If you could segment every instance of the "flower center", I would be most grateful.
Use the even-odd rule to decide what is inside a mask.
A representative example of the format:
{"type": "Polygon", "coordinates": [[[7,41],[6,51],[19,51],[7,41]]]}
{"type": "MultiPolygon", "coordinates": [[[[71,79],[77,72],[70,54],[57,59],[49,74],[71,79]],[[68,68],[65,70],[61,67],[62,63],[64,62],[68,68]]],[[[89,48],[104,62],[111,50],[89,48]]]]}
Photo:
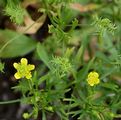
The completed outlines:
{"type": "Polygon", "coordinates": [[[28,72],[27,66],[22,64],[21,64],[18,70],[19,74],[22,74],[20,75],[24,77],[28,72]]]}

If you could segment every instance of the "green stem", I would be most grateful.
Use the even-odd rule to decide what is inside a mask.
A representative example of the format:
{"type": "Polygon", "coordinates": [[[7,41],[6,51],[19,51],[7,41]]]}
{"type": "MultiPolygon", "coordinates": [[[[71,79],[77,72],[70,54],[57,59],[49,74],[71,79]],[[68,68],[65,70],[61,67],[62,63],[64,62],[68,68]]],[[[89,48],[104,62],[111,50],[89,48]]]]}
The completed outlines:
{"type": "Polygon", "coordinates": [[[29,81],[30,88],[32,91],[33,93],[33,86],[32,79],[27,80],[29,81]]]}
{"type": "Polygon", "coordinates": [[[1,100],[0,105],[3,104],[9,104],[16,103],[21,101],[21,99],[18,99],[14,100],[6,101],[2,101],[1,100]]]}
{"type": "Polygon", "coordinates": [[[48,4],[47,4],[46,0],[42,0],[45,8],[46,10],[46,12],[51,22],[55,27],[56,25],[56,24],[53,20],[51,16],[50,11],[48,8],[48,4]]]}
{"type": "Polygon", "coordinates": [[[46,120],[46,118],[45,111],[42,111],[42,120],[46,120]]]}

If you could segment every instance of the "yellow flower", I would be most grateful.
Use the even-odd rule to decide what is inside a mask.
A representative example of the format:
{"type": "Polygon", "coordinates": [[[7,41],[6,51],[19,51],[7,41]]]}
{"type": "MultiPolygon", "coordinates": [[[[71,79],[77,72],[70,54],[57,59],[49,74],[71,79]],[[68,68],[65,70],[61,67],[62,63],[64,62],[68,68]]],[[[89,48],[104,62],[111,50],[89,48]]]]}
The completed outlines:
{"type": "Polygon", "coordinates": [[[13,65],[16,70],[17,68],[17,71],[14,76],[17,80],[18,79],[25,77],[28,79],[30,79],[32,77],[31,73],[32,72],[30,71],[35,69],[35,66],[30,64],[28,64],[28,60],[26,58],[22,58],[20,61],[20,63],[14,63],[13,65]]]}
{"type": "Polygon", "coordinates": [[[96,85],[100,83],[99,74],[97,72],[93,71],[94,72],[90,72],[88,75],[87,81],[90,86],[92,86],[96,85]]]}

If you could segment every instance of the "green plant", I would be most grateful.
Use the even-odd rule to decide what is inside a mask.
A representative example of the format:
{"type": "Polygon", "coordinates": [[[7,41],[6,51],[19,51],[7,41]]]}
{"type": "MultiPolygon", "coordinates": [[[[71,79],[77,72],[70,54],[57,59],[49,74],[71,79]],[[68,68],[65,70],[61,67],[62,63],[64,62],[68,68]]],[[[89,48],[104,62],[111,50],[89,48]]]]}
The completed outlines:
{"type": "MultiPolygon", "coordinates": [[[[120,52],[121,48],[120,37],[121,26],[120,22],[121,20],[120,16],[116,16],[120,8],[117,0],[113,1],[93,0],[91,6],[96,5],[100,5],[96,12],[92,7],[90,12],[90,4],[89,0],[66,0],[68,1],[60,0],[38,0],[36,4],[42,4],[39,7],[38,12],[47,16],[51,23],[48,26],[48,31],[49,35],[44,38],[42,42],[35,41],[31,37],[8,30],[1,30],[0,39],[0,58],[6,58],[21,57],[20,63],[15,63],[13,64],[17,72],[14,76],[17,79],[19,79],[17,85],[12,87],[15,92],[19,92],[22,94],[21,98],[16,100],[10,101],[0,102],[0,104],[5,104],[19,102],[22,104],[27,104],[31,106],[30,111],[26,112],[22,115],[24,119],[41,119],[41,118],[38,118],[39,114],[43,114],[42,115],[42,120],[46,120],[48,115],[56,113],[58,117],[62,120],[74,119],[85,120],[113,120],[117,118],[121,119],[121,114],[116,111],[120,111],[121,101],[121,89],[120,85],[121,71],[121,65],[120,61],[121,59],[120,52]],[[35,62],[35,65],[27,64],[27,59],[23,57],[33,50],[34,52],[32,58],[35,62]],[[70,3],[76,6],[79,9],[76,11],[71,7],[70,3]],[[42,63],[37,64],[36,61],[40,61],[42,63]],[[35,70],[32,73],[31,70],[35,70]],[[110,5],[107,7],[105,6],[110,5]]],[[[10,19],[17,24],[21,24],[23,21],[26,9],[19,6],[23,2],[18,0],[17,3],[13,1],[7,1],[5,9],[6,15],[10,16],[10,19]]],[[[0,71],[3,71],[4,64],[0,62],[0,71]]],[[[31,28],[35,24],[31,24],[27,29],[31,28]]]]}

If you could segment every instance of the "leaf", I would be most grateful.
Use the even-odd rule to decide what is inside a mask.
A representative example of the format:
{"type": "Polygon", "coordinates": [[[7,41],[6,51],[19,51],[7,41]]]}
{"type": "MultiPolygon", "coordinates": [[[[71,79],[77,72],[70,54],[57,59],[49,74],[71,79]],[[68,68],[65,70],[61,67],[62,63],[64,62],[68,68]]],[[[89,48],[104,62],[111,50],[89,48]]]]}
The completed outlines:
{"type": "Polygon", "coordinates": [[[10,30],[0,30],[0,57],[3,58],[10,58],[15,57],[22,56],[27,54],[33,50],[34,50],[35,46],[36,46],[36,42],[32,39],[26,36],[10,30]]]}
{"type": "Polygon", "coordinates": [[[39,29],[41,28],[46,18],[46,16],[44,13],[37,21],[33,21],[31,17],[29,16],[25,16],[24,19],[24,24],[26,25],[23,26],[21,26],[19,25],[20,26],[14,25],[16,27],[16,31],[21,33],[32,34],[36,33],[38,30],[39,29]],[[30,24],[31,26],[29,29],[30,24]],[[26,29],[29,28],[28,30],[26,29]]]}
{"type": "Polygon", "coordinates": [[[4,67],[4,62],[3,64],[0,60],[0,72],[5,72],[3,71],[4,67]]]}
{"type": "MultiPolygon", "coordinates": [[[[93,57],[88,63],[88,64],[84,66],[84,68],[80,70],[77,74],[78,79],[80,80],[84,80],[86,77],[88,73],[88,72],[92,65],[95,59],[95,57],[93,57]]],[[[80,81],[79,80],[79,82],[80,82],[80,81]]]]}
{"type": "Polygon", "coordinates": [[[39,43],[37,46],[37,52],[39,56],[39,57],[43,62],[43,64],[44,62],[46,66],[51,69],[50,65],[49,64],[50,59],[49,58],[47,53],[43,45],[39,43]]]}
{"type": "Polygon", "coordinates": [[[102,83],[99,85],[103,87],[111,90],[118,91],[118,85],[117,85],[113,83],[102,83]]]}
{"type": "Polygon", "coordinates": [[[26,8],[30,5],[34,5],[38,4],[38,1],[36,0],[32,0],[28,2],[28,0],[23,0],[22,5],[25,9],[26,8]]]}
{"type": "Polygon", "coordinates": [[[18,82],[20,83],[16,86],[11,88],[13,89],[17,92],[20,91],[24,94],[28,91],[30,90],[29,84],[28,80],[23,79],[23,80],[18,82]]]}
{"type": "Polygon", "coordinates": [[[72,9],[82,12],[86,12],[94,10],[99,8],[100,6],[96,4],[92,4],[82,5],[78,3],[71,3],[70,6],[72,9]]]}
{"type": "Polygon", "coordinates": [[[49,74],[47,74],[43,76],[38,80],[38,85],[39,85],[43,82],[49,78],[49,74]]]}

